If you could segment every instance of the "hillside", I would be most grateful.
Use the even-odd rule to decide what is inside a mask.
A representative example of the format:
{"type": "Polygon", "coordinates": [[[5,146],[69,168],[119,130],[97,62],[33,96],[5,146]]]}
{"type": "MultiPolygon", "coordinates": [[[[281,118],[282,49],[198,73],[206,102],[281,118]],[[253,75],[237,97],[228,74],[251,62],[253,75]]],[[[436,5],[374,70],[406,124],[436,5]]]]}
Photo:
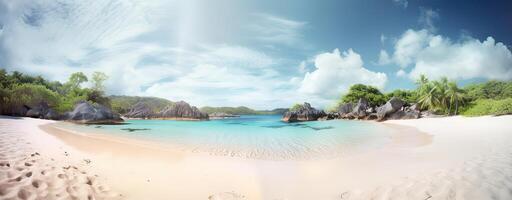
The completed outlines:
{"type": "Polygon", "coordinates": [[[168,100],[163,98],[153,97],[149,97],[129,96],[120,96],[114,95],[108,97],[111,99],[111,103],[113,111],[123,114],[128,112],[132,106],[139,102],[143,102],[144,103],[150,107],[152,111],[157,112],[163,109],[168,105],[170,105],[174,103],[174,102],[168,100]]]}
{"type": "Polygon", "coordinates": [[[288,110],[289,109],[278,108],[280,109],[266,110],[255,110],[244,106],[232,107],[212,107],[206,106],[200,108],[201,111],[210,114],[217,112],[220,113],[224,113],[236,115],[251,115],[272,114],[282,114],[288,110]]]}

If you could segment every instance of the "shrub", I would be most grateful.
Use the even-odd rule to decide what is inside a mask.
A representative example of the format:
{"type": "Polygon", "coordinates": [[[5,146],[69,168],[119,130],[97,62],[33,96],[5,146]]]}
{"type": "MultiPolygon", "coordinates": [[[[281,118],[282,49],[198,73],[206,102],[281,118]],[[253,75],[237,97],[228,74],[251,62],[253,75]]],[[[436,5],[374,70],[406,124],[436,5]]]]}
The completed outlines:
{"type": "MultiPolygon", "coordinates": [[[[384,104],[386,101],[386,96],[381,93],[378,89],[372,86],[360,84],[356,84],[352,86],[351,86],[347,94],[342,97],[341,102],[344,103],[356,103],[361,98],[363,98],[367,100],[371,106],[378,106],[384,104]]],[[[338,103],[339,106],[342,103],[338,103]]]]}
{"type": "Polygon", "coordinates": [[[493,115],[497,115],[512,114],[512,98],[508,98],[500,100],[486,99],[481,99],[477,100],[470,105],[463,113],[463,115],[468,116],[472,116],[493,115]]]}
{"type": "Polygon", "coordinates": [[[292,112],[300,110],[300,108],[303,106],[300,104],[294,104],[289,110],[289,111],[293,111],[292,112]]]}

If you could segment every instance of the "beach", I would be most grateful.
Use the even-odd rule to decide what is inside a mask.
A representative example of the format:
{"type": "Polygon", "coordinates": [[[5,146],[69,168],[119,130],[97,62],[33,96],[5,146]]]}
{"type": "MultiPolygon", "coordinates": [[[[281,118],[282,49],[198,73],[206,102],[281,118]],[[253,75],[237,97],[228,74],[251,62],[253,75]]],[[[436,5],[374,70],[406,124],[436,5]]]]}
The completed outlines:
{"type": "Polygon", "coordinates": [[[412,120],[391,120],[382,123],[397,130],[388,145],[371,151],[337,158],[309,160],[263,160],[175,151],[144,143],[139,143],[126,139],[82,134],[53,127],[55,121],[24,118],[0,117],[0,199],[67,199],[72,197],[79,199],[364,199],[512,199],[512,141],[511,132],[512,116],[493,117],[489,116],[471,118],[456,116],[439,118],[427,118],[412,120]]]}

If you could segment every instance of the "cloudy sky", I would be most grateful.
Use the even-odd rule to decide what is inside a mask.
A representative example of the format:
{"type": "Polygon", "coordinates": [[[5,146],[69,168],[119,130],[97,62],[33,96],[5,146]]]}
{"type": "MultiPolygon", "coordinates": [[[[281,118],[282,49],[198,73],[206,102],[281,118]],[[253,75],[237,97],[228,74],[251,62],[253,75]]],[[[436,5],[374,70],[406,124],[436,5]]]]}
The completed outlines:
{"type": "Polygon", "coordinates": [[[401,88],[414,88],[414,79],[422,73],[433,79],[444,76],[464,84],[492,79],[512,80],[512,3],[508,1],[484,1],[469,0],[459,1],[429,0],[319,1],[271,0],[247,1],[223,0],[211,1],[129,0],[76,1],[67,0],[0,0],[0,67],[10,71],[17,70],[28,74],[41,75],[53,80],[65,81],[69,74],[80,70],[88,74],[97,70],[109,75],[107,86],[109,94],[119,94],[163,97],[172,100],[184,100],[199,106],[233,106],[244,105],[259,109],[286,107],[293,103],[307,101],[318,107],[328,106],[353,84],[360,83],[373,85],[385,91],[401,88]]]}

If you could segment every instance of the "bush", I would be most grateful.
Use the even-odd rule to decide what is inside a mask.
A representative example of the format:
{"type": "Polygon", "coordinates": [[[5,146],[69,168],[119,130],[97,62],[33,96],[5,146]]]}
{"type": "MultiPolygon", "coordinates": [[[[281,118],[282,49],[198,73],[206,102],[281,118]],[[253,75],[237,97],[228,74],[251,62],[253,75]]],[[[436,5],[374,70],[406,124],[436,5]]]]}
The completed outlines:
{"type": "Polygon", "coordinates": [[[34,107],[38,105],[43,102],[47,103],[49,107],[53,107],[59,105],[60,101],[59,95],[55,92],[50,90],[44,86],[37,84],[26,83],[24,84],[18,84],[12,85],[12,89],[8,91],[5,89],[3,89],[2,93],[2,112],[7,114],[20,115],[24,114],[23,111],[24,107],[34,107]]]}
{"type": "Polygon", "coordinates": [[[300,108],[303,106],[300,104],[294,104],[289,110],[289,111],[293,111],[292,112],[300,110],[300,108]]]}
{"type": "Polygon", "coordinates": [[[508,98],[500,100],[486,99],[481,99],[477,100],[470,105],[463,113],[463,115],[468,116],[472,116],[493,115],[497,115],[512,114],[512,98],[508,98]]]}
{"type": "MultiPolygon", "coordinates": [[[[368,100],[369,104],[372,106],[378,106],[384,104],[386,101],[386,96],[381,93],[378,89],[372,86],[365,85],[361,84],[356,84],[352,86],[351,86],[347,94],[342,97],[341,102],[344,103],[356,103],[361,98],[368,100]]],[[[339,106],[342,103],[338,103],[339,106]]]]}

